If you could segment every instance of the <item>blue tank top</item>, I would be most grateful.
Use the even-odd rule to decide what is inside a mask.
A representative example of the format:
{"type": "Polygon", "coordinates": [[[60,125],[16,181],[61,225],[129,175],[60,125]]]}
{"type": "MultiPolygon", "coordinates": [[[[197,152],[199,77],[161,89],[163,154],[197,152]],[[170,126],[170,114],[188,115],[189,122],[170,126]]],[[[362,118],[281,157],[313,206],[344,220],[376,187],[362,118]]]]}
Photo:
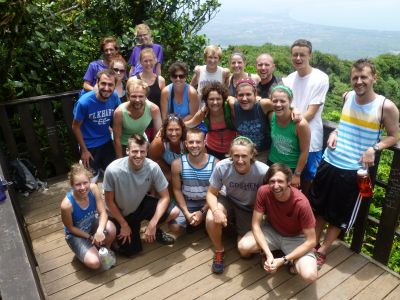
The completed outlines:
{"type": "Polygon", "coordinates": [[[257,151],[264,151],[270,148],[270,139],[267,143],[267,133],[270,138],[270,132],[269,127],[267,124],[267,116],[265,115],[259,102],[257,101],[254,106],[251,110],[243,110],[239,105],[238,101],[235,101],[234,106],[235,117],[234,118],[234,123],[235,127],[239,134],[247,137],[253,141],[256,145],[257,151]]]}
{"type": "MultiPolygon", "coordinates": [[[[67,192],[67,197],[72,205],[72,216],[73,226],[74,226],[88,233],[89,233],[92,226],[96,218],[97,211],[96,206],[96,201],[93,193],[90,189],[88,196],[89,196],[89,207],[82,209],[76,202],[71,191],[67,192]]],[[[66,234],[71,234],[65,226],[64,229],[66,234]]]]}
{"type": "Polygon", "coordinates": [[[189,84],[185,83],[182,103],[179,104],[175,102],[175,98],[173,94],[173,85],[172,83],[169,87],[168,106],[168,114],[174,113],[180,117],[180,118],[184,118],[188,115],[190,114],[189,101],[188,92],[189,88],[189,84]]]}
{"type": "Polygon", "coordinates": [[[214,163],[215,157],[211,155],[208,155],[208,160],[206,164],[201,168],[196,168],[190,164],[187,154],[181,156],[182,172],[181,171],[182,181],[182,192],[186,200],[205,200],[209,184],[209,180],[211,176],[212,172],[214,168],[214,163]]]}
{"type": "Polygon", "coordinates": [[[169,165],[171,165],[172,161],[180,157],[184,148],[182,142],[180,142],[180,145],[181,153],[177,153],[173,152],[170,148],[169,143],[164,142],[164,149],[165,149],[162,155],[163,160],[169,165]]]}

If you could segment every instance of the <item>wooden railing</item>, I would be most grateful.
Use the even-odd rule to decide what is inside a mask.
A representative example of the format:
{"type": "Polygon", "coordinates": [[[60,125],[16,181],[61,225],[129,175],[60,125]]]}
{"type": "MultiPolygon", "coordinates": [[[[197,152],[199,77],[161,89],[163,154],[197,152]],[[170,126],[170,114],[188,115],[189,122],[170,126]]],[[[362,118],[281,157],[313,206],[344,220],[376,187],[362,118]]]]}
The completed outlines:
{"type": "MultiPolygon", "coordinates": [[[[40,176],[44,179],[67,173],[68,164],[78,160],[78,148],[71,129],[73,106],[79,91],[73,91],[54,95],[48,95],[17,100],[4,103],[0,103],[1,139],[5,146],[3,150],[9,159],[20,157],[28,157],[38,168],[40,176]]],[[[393,157],[388,183],[376,182],[376,184],[385,187],[386,193],[373,252],[373,258],[382,263],[387,264],[395,235],[400,211],[400,144],[390,148],[389,151],[393,151],[393,157]]],[[[359,253],[364,241],[365,232],[369,222],[374,222],[374,218],[369,215],[369,207],[372,199],[364,199],[354,228],[351,249],[359,253]]],[[[332,122],[324,121],[324,137],[326,142],[329,133],[338,125],[332,122]]],[[[374,180],[376,171],[372,172],[374,180]]]]}

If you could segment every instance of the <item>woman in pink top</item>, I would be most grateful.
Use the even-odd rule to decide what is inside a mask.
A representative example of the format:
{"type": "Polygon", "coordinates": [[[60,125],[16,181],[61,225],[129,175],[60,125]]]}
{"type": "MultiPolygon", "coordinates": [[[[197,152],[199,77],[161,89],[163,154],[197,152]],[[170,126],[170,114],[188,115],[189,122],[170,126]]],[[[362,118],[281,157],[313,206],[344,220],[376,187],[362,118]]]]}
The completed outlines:
{"type": "Polygon", "coordinates": [[[198,111],[192,119],[184,123],[188,127],[193,127],[198,126],[202,121],[207,128],[206,143],[207,152],[219,159],[224,159],[229,151],[230,145],[233,139],[236,137],[237,133],[231,118],[231,110],[226,100],[228,96],[228,92],[225,86],[219,82],[210,82],[202,89],[202,99],[205,103],[205,107],[198,111]]]}

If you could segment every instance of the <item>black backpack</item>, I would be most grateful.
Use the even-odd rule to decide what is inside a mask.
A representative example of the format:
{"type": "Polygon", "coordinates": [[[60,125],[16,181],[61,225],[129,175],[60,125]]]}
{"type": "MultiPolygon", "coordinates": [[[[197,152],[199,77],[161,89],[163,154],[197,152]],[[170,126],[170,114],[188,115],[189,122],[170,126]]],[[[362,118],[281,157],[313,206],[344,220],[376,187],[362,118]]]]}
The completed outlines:
{"type": "Polygon", "coordinates": [[[36,167],[27,159],[22,158],[18,158],[13,160],[9,163],[10,165],[11,179],[14,185],[16,190],[27,195],[32,192],[42,187],[46,187],[47,185],[46,183],[38,179],[38,171],[36,167]]]}

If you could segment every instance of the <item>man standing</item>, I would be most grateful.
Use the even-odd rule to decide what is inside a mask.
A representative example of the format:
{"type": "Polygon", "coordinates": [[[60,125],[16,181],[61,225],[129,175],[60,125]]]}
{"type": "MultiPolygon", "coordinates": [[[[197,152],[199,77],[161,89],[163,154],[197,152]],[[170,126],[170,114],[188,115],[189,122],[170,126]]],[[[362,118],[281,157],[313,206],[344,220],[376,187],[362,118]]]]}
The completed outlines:
{"type": "Polygon", "coordinates": [[[256,66],[257,72],[261,80],[257,85],[257,95],[263,98],[270,98],[270,93],[272,88],[277,85],[282,84],[282,80],[274,75],[273,74],[275,70],[275,66],[273,58],[269,53],[263,53],[258,56],[256,60],[256,66]]]}
{"type": "Polygon", "coordinates": [[[307,164],[302,174],[294,174],[298,176],[302,175],[301,187],[304,194],[307,195],[312,181],[315,176],[316,171],[322,157],[323,130],[323,126],[321,114],[323,109],[325,98],[329,88],[329,80],[328,75],[318,69],[312,67],[310,63],[312,56],[312,45],[308,40],[299,39],[294,42],[291,47],[291,57],[292,63],[296,71],[290,74],[287,78],[283,79],[284,84],[290,87],[293,92],[293,100],[292,105],[298,109],[302,113],[304,118],[308,121],[311,131],[311,136],[310,147],[307,164]]]}
{"type": "Polygon", "coordinates": [[[317,217],[316,232],[318,242],[326,223],[329,223],[324,241],[321,246],[316,248],[317,262],[320,268],[325,261],[327,252],[332,243],[339,235],[341,231],[348,231],[352,226],[357,215],[359,206],[362,199],[357,186],[357,169],[373,167],[376,153],[393,145],[398,141],[399,119],[399,111],[393,102],[380,95],[376,94],[373,87],[376,81],[376,70],[374,64],[366,59],[359,59],[353,64],[350,77],[353,90],[344,96],[344,104],[338,128],[330,134],[322,162],[318,169],[313,186],[310,192],[310,198],[311,204],[317,217]],[[383,126],[388,134],[381,141],[380,136],[383,126]]]}
{"type": "Polygon", "coordinates": [[[109,69],[105,69],[97,73],[97,80],[98,90],[89,92],[82,95],[76,103],[74,109],[74,118],[72,124],[72,129],[79,144],[81,155],[81,160],[84,165],[93,169],[95,174],[92,182],[96,182],[100,169],[105,170],[108,165],[115,159],[115,152],[109,127],[113,117],[114,111],[120,103],[120,99],[114,91],[116,83],[116,77],[114,71],[109,69]]]}
{"type": "Polygon", "coordinates": [[[217,164],[210,178],[210,185],[207,192],[206,198],[209,209],[206,219],[206,227],[210,238],[215,248],[215,253],[211,270],[215,273],[222,273],[224,268],[224,247],[222,243],[222,227],[226,227],[228,223],[228,218],[234,218],[235,220],[238,237],[237,241],[239,243],[244,234],[251,229],[251,219],[257,191],[263,182],[268,166],[261,162],[255,161],[256,153],[255,145],[248,137],[238,136],[232,143],[229,154],[230,158],[224,159],[217,164]]]}
{"type": "Polygon", "coordinates": [[[248,232],[242,239],[238,246],[239,250],[242,255],[247,255],[257,252],[261,249],[266,258],[263,262],[263,266],[266,271],[270,273],[275,273],[277,269],[284,265],[288,266],[290,274],[298,274],[309,283],[316,281],[317,275],[317,266],[315,256],[312,250],[316,244],[315,219],[310,205],[308,200],[298,189],[291,187],[292,172],[289,167],[283,164],[277,163],[271,166],[266,175],[266,180],[267,184],[260,187],[258,191],[252,221],[252,232],[248,232]],[[271,251],[280,249],[285,255],[278,258],[274,257],[271,251]],[[266,222],[261,225],[264,215],[266,213],[266,222]]]}
{"type": "Polygon", "coordinates": [[[141,221],[148,220],[149,222],[144,233],[144,238],[146,242],[152,242],[155,240],[163,244],[174,244],[174,239],[158,228],[158,224],[172,220],[178,215],[178,209],[174,209],[169,200],[168,183],[158,164],[147,158],[148,141],[142,136],[135,133],[128,141],[126,152],[128,157],[121,158],[114,161],[109,165],[105,172],[103,185],[105,193],[105,198],[107,206],[116,225],[119,248],[120,253],[129,257],[142,250],[142,246],[140,236],[140,231],[141,221]],[[160,197],[159,199],[146,194],[151,187],[154,187],[160,197]]]}
{"type": "Polygon", "coordinates": [[[188,153],[173,161],[171,166],[173,191],[177,203],[180,208],[180,214],[171,227],[172,231],[180,231],[181,228],[187,228],[187,222],[191,226],[198,226],[204,221],[208,208],[206,201],[206,195],[209,183],[209,180],[215,165],[219,161],[213,156],[205,153],[204,133],[199,128],[192,128],[187,130],[185,145],[188,153]]]}

